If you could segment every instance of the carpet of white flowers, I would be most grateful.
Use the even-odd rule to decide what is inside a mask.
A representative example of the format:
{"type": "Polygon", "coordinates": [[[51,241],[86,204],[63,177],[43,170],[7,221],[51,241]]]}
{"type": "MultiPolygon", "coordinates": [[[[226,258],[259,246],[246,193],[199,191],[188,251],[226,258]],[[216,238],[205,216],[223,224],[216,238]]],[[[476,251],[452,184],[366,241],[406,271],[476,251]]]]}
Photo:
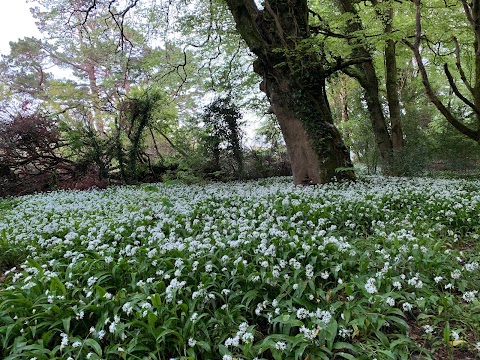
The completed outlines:
{"type": "Polygon", "coordinates": [[[0,359],[76,359],[379,359],[443,358],[437,354],[480,356],[480,180],[410,179],[371,177],[353,184],[335,184],[313,187],[295,187],[285,178],[243,183],[195,185],[163,184],[113,188],[104,191],[58,192],[21,197],[0,202],[0,259],[3,263],[0,284],[0,359]]]}

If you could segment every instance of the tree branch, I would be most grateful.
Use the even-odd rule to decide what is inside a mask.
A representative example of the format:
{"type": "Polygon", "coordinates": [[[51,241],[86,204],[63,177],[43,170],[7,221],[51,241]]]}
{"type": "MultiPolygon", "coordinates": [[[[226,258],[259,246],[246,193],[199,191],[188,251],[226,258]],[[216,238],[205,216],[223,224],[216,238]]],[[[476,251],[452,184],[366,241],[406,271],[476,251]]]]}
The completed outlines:
{"type": "Polygon", "coordinates": [[[407,40],[403,40],[403,43],[407,45],[413,52],[422,78],[422,82],[425,88],[428,97],[449,123],[457,129],[461,133],[477,142],[480,142],[480,132],[473,130],[465,125],[456,118],[455,118],[451,112],[441,101],[433,90],[430,83],[420,52],[421,30],[422,32],[421,23],[421,13],[420,0],[414,0],[416,8],[416,33],[414,45],[407,40]]]}
{"type": "Polygon", "coordinates": [[[448,64],[446,62],[444,65],[444,70],[447,77],[449,83],[452,88],[453,91],[457,96],[460,99],[467,105],[472,108],[473,111],[478,115],[480,115],[480,112],[478,108],[462,94],[460,92],[456,85],[452,76],[448,68],[448,64]]]}
{"type": "Polygon", "coordinates": [[[237,29],[242,37],[246,42],[251,51],[255,53],[258,56],[264,52],[265,43],[259,31],[257,23],[257,18],[261,17],[261,12],[258,8],[253,0],[225,0],[235,20],[237,29]]]}
{"type": "Polygon", "coordinates": [[[363,63],[372,61],[372,57],[364,57],[356,58],[348,60],[344,60],[340,57],[339,56],[336,60],[336,64],[330,67],[324,71],[325,76],[328,76],[338,71],[342,70],[346,73],[344,69],[348,68],[352,65],[362,64],[363,63]]]}
{"type": "Polygon", "coordinates": [[[460,57],[460,48],[456,37],[452,35],[452,40],[455,46],[456,60],[456,66],[460,74],[462,80],[465,85],[469,91],[473,94],[473,89],[470,83],[467,79],[462,67],[460,57]]]}
{"type": "Polygon", "coordinates": [[[466,16],[472,27],[475,31],[476,24],[475,20],[472,15],[472,13],[470,10],[470,8],[466,0],[461,0],[466,16]]]}
{"type": "Polygon", "coordinates": [[[287,45],[286,41],[284,37],[284,32],[279,20],[277,14],[276,15],[271,7],[269,0],[265,0],[264,6],[267,11],[272,17],[275,23],[275,26],[278,32],[278,35],[282,42],[285,47],[287,47],[287,45]]]}

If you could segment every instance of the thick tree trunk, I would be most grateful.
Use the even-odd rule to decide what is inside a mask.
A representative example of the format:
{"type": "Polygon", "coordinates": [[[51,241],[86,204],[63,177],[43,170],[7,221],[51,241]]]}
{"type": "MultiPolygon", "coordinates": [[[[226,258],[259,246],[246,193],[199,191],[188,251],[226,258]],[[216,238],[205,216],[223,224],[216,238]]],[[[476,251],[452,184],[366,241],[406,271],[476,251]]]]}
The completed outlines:
{"type": "Polygon", "coordinates": [[[338,179],[354,179],[351,160],[339,132],[334,126],[325,90],[325,78],[332,72],[324,67],[323,59],[325,54],[310,54],[304,46],[297,46],[310,37],[308,21],[309,11],[306,0],[264,0],[264,10],[259,9],[253,0],[225,0],[234,18],[239,32],[251,50],[258,58],[255,63],[254,69],[263,79],[261,89],[268,95],[273,113],[277,116],[285,141],[292,166],[294,184],[323,183],[338,179]],[[336,170],[342,167],[342,171],[336,170]]]}
{"type": "Polygon", "coordinates": [[[292,169],[293,179],[295,184],[321,183],[320,170],[321,166],[319,157],[313,149],[312,139],[307,133],[301,120],[293,114],[279,102],[272,101],[272,109],[276,116],[280,126],[286,145],[288,154],[292,169]]]}
{"type": "MultiPolygon", "coordinates": [[[[346,170],[353,168],[348,151],[344,144],[340,133],[334,124],[326,96],[324,79],[317,89],[303,88],[304,95],[301,104],[294,105],[298,100],[293,99],[297,91],[288,85],[288,81],[272,81],[272,77],[266,77],[262,83],[261,88],[267,95],[270,101],[271,109],[278,119],[292,167],[293,178],[294,184],[314,184],[323,183],[335,180],[350,180],[355,178],[352,170],[346,170]],[[305,112],[295,108],[299,105],[309,110],[305,112]]],[[[271,69],[278,75],[278,71],[271,69]]]]}

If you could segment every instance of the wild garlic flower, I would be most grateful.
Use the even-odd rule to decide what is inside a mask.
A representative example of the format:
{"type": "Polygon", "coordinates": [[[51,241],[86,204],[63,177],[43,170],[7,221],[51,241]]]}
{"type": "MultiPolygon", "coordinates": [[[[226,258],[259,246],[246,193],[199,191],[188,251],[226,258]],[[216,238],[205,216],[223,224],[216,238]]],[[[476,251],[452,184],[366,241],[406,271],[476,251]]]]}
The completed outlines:
{"type": "Polygon", "coordinates": [[[413,309],[413,305],[411,303],[407,302],[406,302],[402,304],[402,307],[405,312],[410,311],[413,309]]]}
{"type": "Polygon", "coordinates": [[[468,291],[463,294],[462,298],[465,302],[469,303],[474,301],[475,300],[478,293],[477,289],[472,291],[468,291]]]}
{"type": "Polygon", "coordinates": [[[60,348],[61,349],[65,348],[68,345],[69,341],[68,335],[64,333],[61,333],[60,335],[62,339],[61,341],[60,348]]]}
{"type": "Polygon", "coordinates": [[[426,334],[430,334],[433,333],[434,329],[431,325],[424,325],[423,327],[424,331],[426,334]]]}
{"type": "Polygon", "coordinates": [[[374,294],[378,292],[378,290],[375,284],[376,279],[374,278],[369,278],[366,283],[365,286],[366,291],[370,294],[374,294]]]}
{"type": "Polygon", "coordinates": [[[395,300],[391,297],[387,297],[386,302],[389,306],[394,307],[395,305],[395,300]]]}

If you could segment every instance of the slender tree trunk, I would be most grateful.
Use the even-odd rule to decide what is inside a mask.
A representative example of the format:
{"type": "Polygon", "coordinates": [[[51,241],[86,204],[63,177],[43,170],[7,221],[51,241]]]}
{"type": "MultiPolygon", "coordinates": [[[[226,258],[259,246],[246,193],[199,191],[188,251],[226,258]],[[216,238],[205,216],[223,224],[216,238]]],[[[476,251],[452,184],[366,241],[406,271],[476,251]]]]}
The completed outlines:
{"type": "MultiPolygon", "coordinates": [[[[386,168],[386,173],[390,173],[393,156],[393,147],[392,140],[388,131],[385,118],[382,107],[379,94],[379,83],[375,68],[372,60],[358,65],[357,64],[355,69],[348,69],[344,72],[357,79],[364,90],[364,94],[370,116],[375,139],[383,162],[386,168]]],[[[342,12],[350,14],[354,16],[348,25],[348,31],[352,33],[363,30],[362,24],[358,18],[357,13],[352,1],[348,0],[338,0],[339,7],[342,12]]],[[[371,58],[371,52],[363,45],[355,41],[353,49],[354,54],[359,57],[367,57],[371,58]]]]}
{"type": "Polygon", "coordinates": [[[89,64],[85,66],[89,81],[90,91],[93,101],[93,106],[91,110],[93,119],[93,124],[98,132],[102,135],[104,134],[104,126],[103,119],[101,119],[98,113],[98,110],[100,106],[99,90],[97,82],[96,71],[95,66],[89,64]]]}
{"type": "MultiPolygon", "coordinates": [[[[475,72],[474,85],[472,91],[471,91],[474,102],[476,109],[480,110],[480,6],[478,0],[470,2],[470,10],[468,13],[468,5],[466,6],[465,11],[467,18],[470,22],[471,26],[475,36],[474,46],[475,54],[475,72]]],[[[478,111],[476,114],[477,123],[476,126],[476,132],[480,134],[480,111],[478,111]]],[[[461,0],[464,5],[466,5],[466,0],[461,0]]],[[[476,141],[480,143],[480,139],[476,141]]],[[[457,61],[460,62],[460,59],[457,61]]]]}
{"type": "Polygon", "coordinates": [[[343,76],[340,82],[340,88],[339,99],[341,114],[341,122],[344,123],[348,122],[349,120],[348,104],[347,97],[347,84],[346,80],[343,76]]]}
{"type": "Polygon", "coordinates": [[[364,90],[364,94],[368,109],[376,142],[383,162],[389,167],[392,159],[392,151],[393,147],[389,132],[388,131],[385,118],[380,100],[378,79],[372,62],[361,66],[361,71],[359,71],[360,76],[356,77],[360,84],[364,90]]]}
{"type": "MultiPolygon", "coordinates": [[[[386,86],[387,98],[390,116],[391,132],[391,138],[394,155],[402,150],[404,145],[402,125],[401,122],[401,112],[398,87],[397,74],[396,51],[396,44],[394,40],[390,39],[386,40],[385,54],[386,86]]],[[[386,17],[385,28],[385,33],[391,34],[393,30],[392,21],[393,23],[393,11],[390,7],[385,13],[386,17]]]]}
{"type": "Polygon", "coordinates": [[[229,122],[230,131],[232,135],[231,143],[232,147],[233,157],[237,165],[236,173],[239,178],[243,178],[244,176],[243,152],[242,150],[241,143],[239,135],[239,131],[237,121],[236,123],[236,119],[234,122],[229,122]]]}

